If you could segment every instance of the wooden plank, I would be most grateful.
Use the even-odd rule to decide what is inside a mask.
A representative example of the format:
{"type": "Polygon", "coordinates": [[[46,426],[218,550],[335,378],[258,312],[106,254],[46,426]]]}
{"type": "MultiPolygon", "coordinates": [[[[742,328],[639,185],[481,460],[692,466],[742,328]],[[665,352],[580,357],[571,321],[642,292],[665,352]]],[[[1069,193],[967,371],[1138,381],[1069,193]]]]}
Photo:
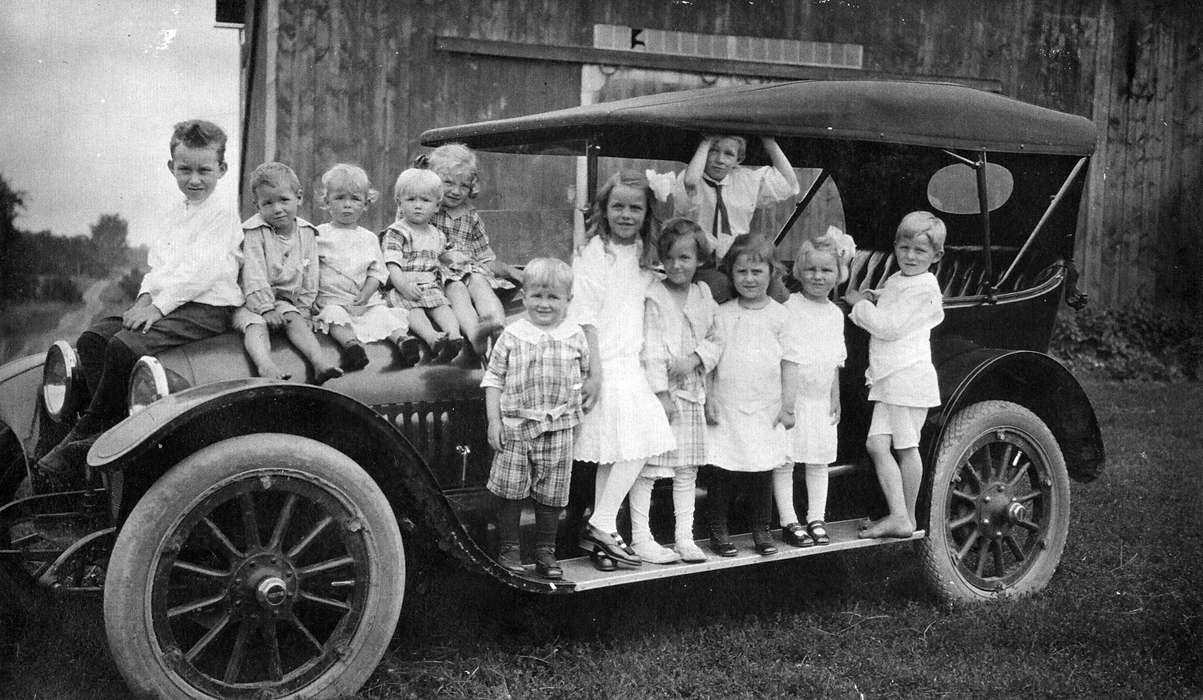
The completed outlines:
{"type": "Polygon", "coordinates": [[[998,92],[1001,88],[998,81],[964,76],[928,75],[912,75],[830,67],[798,65],[616,50],[577,46],[558,46],[505,41],[483,40],[449,36],[436,36],[435,47],[437,51],[577,64],[599,64],[663,70],[795,80],[856,80],[879,79],[915,80],[920,79],[953,82],[984,90],[998,92]]]}

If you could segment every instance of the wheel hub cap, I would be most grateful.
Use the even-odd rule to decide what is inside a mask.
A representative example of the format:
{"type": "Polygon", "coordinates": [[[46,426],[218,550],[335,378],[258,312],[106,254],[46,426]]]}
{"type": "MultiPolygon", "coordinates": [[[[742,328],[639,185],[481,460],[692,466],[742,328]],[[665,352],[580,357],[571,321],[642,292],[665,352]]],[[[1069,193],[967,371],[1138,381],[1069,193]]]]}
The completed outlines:
{"type": "Polygon", "coordinates": [[[283,579],[274,576],[261,580],[256,589],[256,596],[261,606],[274,608],[286,603],[289,594],[287,587],[283,579]]]}

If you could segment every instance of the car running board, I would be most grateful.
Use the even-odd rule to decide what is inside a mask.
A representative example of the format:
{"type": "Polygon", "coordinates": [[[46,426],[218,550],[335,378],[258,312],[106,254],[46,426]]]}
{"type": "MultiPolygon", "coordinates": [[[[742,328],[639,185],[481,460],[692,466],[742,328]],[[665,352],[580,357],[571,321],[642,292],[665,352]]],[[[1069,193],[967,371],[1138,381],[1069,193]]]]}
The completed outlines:
{"type": "Polygon", "coordinates": [[[734,535],[730,538],[740,552],[734,557],[720,557],[709,549],[709,540],[700,540],[696,542],[708,557],[708,561],[696,563],[675,563],[663,565],[646,563],[635,567],[619,565],[618,569],[608,572],[597,571],[588,555],[559,561],[565,576],[558,582],[536,576],[533,564],[527,565],[525,578],[559,589],[582,591],[732,568],[777,562],[789,559],[923,539],[925,530],[918,530],[908,538],[886,538],[862,539],[857,536],[858,528],[865,521],[859,518],[826,523],[826,527],[831,540],[829,544],[800,548],[782,543],[779,530],[774,530],[774,540],[779,550],[778,554],[762,555],[754,551],[751,534],[734,535]]]}

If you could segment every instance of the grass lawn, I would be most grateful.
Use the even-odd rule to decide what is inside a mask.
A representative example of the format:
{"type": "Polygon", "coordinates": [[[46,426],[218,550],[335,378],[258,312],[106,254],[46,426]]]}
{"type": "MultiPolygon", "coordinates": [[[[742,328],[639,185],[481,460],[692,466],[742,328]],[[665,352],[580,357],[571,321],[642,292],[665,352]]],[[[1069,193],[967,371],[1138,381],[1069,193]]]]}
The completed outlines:
{"type": "MultiPolygon", "coordinates": [[[[1192,697],[1203,693],[1203,531],[1197,524],[1203,508],[1203,473],[1196,455],[1203,453],[1203,392],[1198,384],[1089,382],[1085,385],[1098,411],[1108,451],[1108,466],[1096,483],[1072,485],[1073,510],[1069,540],[1060,568],[1047,589],[1036,597],[953,609],[941,607],[921,584],[918,561],[909,545],[881,548],[558,598],[516,594],[478,578],[426,571],[412,587],[391,651],[360,694],[363,698],[454,697],[692,697],[763,696],[840,697],[1192,697]]],[[[120,694],[124,686],[106,654],[97,603],[62,602],[48,619],[0,646],[0,665],[9,660],[7,677],[0,677],[0,696],[92,698],[120,694]]]]}

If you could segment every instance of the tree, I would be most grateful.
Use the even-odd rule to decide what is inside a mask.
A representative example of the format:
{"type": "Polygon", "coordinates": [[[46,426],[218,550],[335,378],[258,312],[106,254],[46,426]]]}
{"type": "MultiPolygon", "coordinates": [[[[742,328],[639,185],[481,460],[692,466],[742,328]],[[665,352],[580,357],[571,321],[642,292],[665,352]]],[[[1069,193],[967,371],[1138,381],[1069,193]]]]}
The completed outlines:
{"type": "Polygon", "coordinates": [[[20,235],[15,224],[15,219],[19,210],[25,207],[24,192],[13,190],[0,174],[0,297],[6,296],[12,284],[12,279],[15,271],[12,252],[20,235]]]}
{"type": "Polygon", "coordinates": [[[107,266],[114,267],[124,264],[127,244],[128,222],[117,214],[102,214],[96,222],[90,226],[92,240],[96,247],[100,258],[107,266]]]}

